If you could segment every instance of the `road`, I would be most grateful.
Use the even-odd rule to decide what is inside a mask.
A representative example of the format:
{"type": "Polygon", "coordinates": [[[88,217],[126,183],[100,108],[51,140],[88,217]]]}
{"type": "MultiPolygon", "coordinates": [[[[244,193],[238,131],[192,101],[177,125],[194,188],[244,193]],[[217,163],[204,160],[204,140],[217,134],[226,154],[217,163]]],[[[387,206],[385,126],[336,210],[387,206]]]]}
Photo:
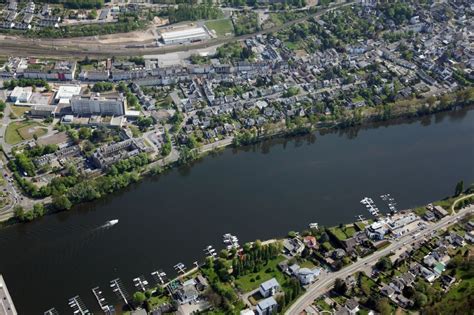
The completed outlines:
{"type": "Polygon", "coordinates": [[[358,260],[358,261],[334,273],[329,273],[321,278],[311,286],[308,289],[300,298],[296,300],[286,312],[285,314],[295,315],[301,313],[305,307],[311,304],[316,299],[327,291],[329,287],[333,285],[336,278],[344,279],[350,275],[362,269],[365,265],[374,264],[382,257],[389,255],[391,251],[395,251],[400,249],[408,244],[411,244],[429,235],[433,232],[443,229],[455,223],[460,218],[468,213],[472,214],[474,211],[474,205],[461,210],[457,213],[446,217],[431,225],[428,225],[426,229],[421,231],[415,230],[396,240],[391,244],[385,248],[376,252],[369,256],[358,260]],[[415,237],[413,236],[418,233],[415,237]]]}
{"type": "MultiPolygon", "coordinates": [[[[225,44],[229,42],[242,41],[258,35],[276,32],[280,30],[302,22],[312,18],[319,17],[327,12],[335,10],[348,5],[353,5],[356,1],[351,1],[337,4],[331,7],[286,23],[250,34],[227,38],[213,39],[206,41],[185,45],[139,48],[129,46],[146,45],[152,45],[156,40],[139,42],[135,40],[128,42],[122,42],[118,44],[106,43],[98,43],[96,36],[79,38],[57,39],[34,39],[17,36],[0,36],[0,55],[30,56],[41,57],[41,56],[52,57],[82,58],[86,56],[93,57],[128,56],[152,54],[162,54],[174,52],[187,51],[225,44]]],[[[127,33],[123,34],[124,38],[127,33]]]]}

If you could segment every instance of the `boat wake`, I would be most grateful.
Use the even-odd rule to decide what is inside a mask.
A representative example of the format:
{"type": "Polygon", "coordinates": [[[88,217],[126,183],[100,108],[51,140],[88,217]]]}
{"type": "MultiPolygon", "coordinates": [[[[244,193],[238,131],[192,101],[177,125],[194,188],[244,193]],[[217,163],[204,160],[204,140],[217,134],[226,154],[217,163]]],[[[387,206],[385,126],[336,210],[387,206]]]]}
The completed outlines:
{"type": "Polygon", "coordinates": [[[119,220],[118,219],[115,219],[107,221],[104,225],[100,226],[100,228],[104,228],[106,229],[111,227],[117,224],[118,224],[119,220]]]}

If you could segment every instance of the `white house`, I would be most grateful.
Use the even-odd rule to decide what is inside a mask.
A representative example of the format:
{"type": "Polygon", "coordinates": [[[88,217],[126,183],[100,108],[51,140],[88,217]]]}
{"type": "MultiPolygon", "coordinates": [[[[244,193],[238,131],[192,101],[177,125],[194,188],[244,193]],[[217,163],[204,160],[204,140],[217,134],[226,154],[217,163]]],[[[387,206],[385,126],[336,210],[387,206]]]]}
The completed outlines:
{"type": "Polygon", "coordinates": [[[269,297],[259,302],[256,309],[258,315],[268,315],[272,314],[276,311],[278,307],[277,303],[273,297],[269,297]]]}
{"type": "Polygon", "coordinates": [[[315,268],[311,269],[307,268],[300,268],[297,274],[298,278],[302,285],[307,285],[313,283],[316,279],[317,276],[319,276],[321,269],[319,268],[315,268]]]}
{"type": "Polygon", "coordinates": [[[270,296],[272,296],[280,289],[280,285],[276,279],[274,278],[271,279],[262,283],[259,288],[259,291],[262,296],[266,298],[270,296]]]}

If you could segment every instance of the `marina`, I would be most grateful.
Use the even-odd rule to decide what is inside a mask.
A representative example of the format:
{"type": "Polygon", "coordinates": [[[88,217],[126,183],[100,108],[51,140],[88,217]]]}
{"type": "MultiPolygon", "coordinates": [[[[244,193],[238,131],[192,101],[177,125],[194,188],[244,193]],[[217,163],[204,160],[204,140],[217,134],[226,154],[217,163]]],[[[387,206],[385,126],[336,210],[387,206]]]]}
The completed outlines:
{"type": "Polygon", "coordinates": [[[227,250],[237,249],[237,251],[240,247],[238,238],[236,236],[229,233],[223,235],[223,242],[226,247],[227,250]]]}
{"type": "Polygon", "coordinates": [[[91,313],[86,307],[79,296],[78,297],[77,295],[71,298],[70,298],[68,303],[71,308],[72,308],[73,312],[73,314],[84,315],[92,314],[91,313]]]}
{"type": "Polygon", "coordinates": [[[99,304],[100,308],[106,315],[113,314],[115,313],[115,310],[113,306],[108,304],[104,297],[102,291],[98,288],[100,287],[96,287],[92,289],[92,291],[96,299],[98,304],[99,304]]]}
{"type": "Polygon", "coordinates": [[[238,235],[239,243],[276,238],[292,231],[300,231],[308,227],[308,222],[316,222],[325,227],[353,221],[357,214],[368,215],[365,205],[360,212],[360,200],[365,196],[380,196],[390,192],[396,199],[397,209],[404,209],[425,204],[453,193],[455,184],[461,179],[466,183],[474,182],[472,163],[474,159],[474,138],[465,136],[474,134],[474,110],[430,116],[424,119],[395,125],[363,129],[350,129],[322,135],[273,140],[236,150],[230,149],[203,159],[190,168],[174,169],[158,177],[147,179],[120,192],[56,215],[47,216],[37,221],[0,230],[0,270],[9,280],[9,290],[20,314],[40,314],[53,307],[62,314],[72,313],[67,300],[79,294],[89,311],[100,312],[100,307],[90,289],[99,286],[108,304],[128,304],[130,296],[119,292],[134,292],[133,279],[142,274],[152,283],[161,280],[150,273],[162,270],[172,280],[177,274],[173,266],[180,261],[190,269],[196,259],[204,260],[206,246],[212,245],[216,252],[221,248],[224,234],[238,235]],[[119,223],[108,229],[96,229],[111,219],[118,219],[119,223]],[[122,290],[118,290],[109,280],[119,278],[123,280],[122,290]],[[49,291],[42,290],[43,283],[49,283],[49,291]],[[392,167],[406,161],[402,167],[392,167]],[[453,164],[453,151],[457,155],[453,164]]]}
{"type": "Polygon", "coordinates": [[[366,207],[370,214],[376,217],[377,217],[380,215],[380,211],[379,210],[375,204],[372,198],[366,197],[359,202],[361,203],[366,206],[366,207]]]}

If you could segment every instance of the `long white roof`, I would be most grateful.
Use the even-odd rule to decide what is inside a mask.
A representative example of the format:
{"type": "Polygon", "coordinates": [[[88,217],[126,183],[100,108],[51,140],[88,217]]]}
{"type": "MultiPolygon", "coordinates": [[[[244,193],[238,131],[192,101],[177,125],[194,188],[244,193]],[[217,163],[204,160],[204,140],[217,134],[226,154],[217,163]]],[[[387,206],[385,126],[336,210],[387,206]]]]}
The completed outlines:
{"type": "Polygon", "coordinates": [[[163,40],[173,40],[183,38],[192,38],[202,36],[208,36],[208,34],[203,27],[198,27],[194,28],[189,28],[181,30],[172,31],[166,32],[161,33],[163,40]]]}

